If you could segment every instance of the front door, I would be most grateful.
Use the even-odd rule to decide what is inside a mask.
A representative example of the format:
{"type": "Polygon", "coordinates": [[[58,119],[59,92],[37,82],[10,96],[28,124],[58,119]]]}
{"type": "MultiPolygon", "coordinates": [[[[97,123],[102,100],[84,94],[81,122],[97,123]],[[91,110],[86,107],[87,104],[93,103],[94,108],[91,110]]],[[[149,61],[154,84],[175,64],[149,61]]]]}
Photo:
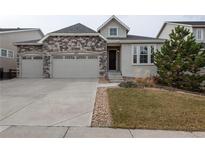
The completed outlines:
{"type": "Polygon", "coordinates": [[[109,53],[109,70],[116,70],[116,50],[110,50],[109,53]]]}

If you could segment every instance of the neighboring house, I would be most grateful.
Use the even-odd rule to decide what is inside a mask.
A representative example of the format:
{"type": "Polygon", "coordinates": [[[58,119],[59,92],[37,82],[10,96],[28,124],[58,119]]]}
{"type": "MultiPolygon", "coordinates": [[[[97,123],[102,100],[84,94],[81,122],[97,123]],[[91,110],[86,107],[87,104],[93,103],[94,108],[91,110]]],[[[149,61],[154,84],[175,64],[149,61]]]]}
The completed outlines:
{"type": "Polygon", "coordinates": [[[125,77],[148,77],[156,74],[156,68],[153,63],[153,52],[160,48],[165,39],[158,39],[150,37],[131,35],[129,33],[130,28],[121,21],[116,16],[112,16],[97,29],[97,32],[81,24],[77,24],[48,34],[42,39],[35,41],[25,41],[16,43],[18,50],[18,54],[19,62],[18,66],[19,74],[18,72],[19,77],[32,78],[38,78],[42,77],[47,78],[87,78],[106,77],[112,73],[118,73],[125,77]]]}
{"type": "Polygon", "coordinates": [[[36,39],[40,39],[44,36],[40,29],[28,28],[0,28],[0,71],[1,73],[0,78],[7,78],[9,70],[13,69],[14,71],[16,68],[16,63],[17,47],[13,44],[14,42],[32,40],[36,39]]]}
{"type": "MultiPolygon", "coordinates": [[[[157,36],[157,38],[162,39],[169,39],[169,35],[173,29],[174,30],[177,26],[182,26],[188,29],[194,34],[195,38],[198,43],[202,43],[205,48],[205,21],[168,21],[170,22],[165,22],[159,32],[157,36]]],[[[202,74],[205,74],[205,68],[202,68],[201,71],[202,74]]]]}
{"type": "Polygon", "coordinates": [[[157,38],[166,39],[170,38],[169,37],[169,33],[170,35],[171,31],[175,29],[175,27],[180,26],[182,26],[190,30],[194,35],[197,42],[201,43],[205,43],[205,21],[168,21],[170,22],[165,22],[159,32],[157,36],[157,38]]]}

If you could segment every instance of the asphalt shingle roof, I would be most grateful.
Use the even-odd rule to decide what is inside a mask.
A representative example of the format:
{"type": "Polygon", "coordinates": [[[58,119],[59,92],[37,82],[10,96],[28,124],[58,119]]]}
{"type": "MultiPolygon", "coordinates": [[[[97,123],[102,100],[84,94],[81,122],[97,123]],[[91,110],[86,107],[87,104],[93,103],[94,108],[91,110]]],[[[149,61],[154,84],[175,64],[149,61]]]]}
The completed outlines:
{"type": "Polygon", "coordinates": [[[205,25],[205,21],[172,21],[169,23],[174,23],[183,24],[194,25],[192,26],[197,25],[205,25]]]}
{"type": "Polygon", "coordinates": [[[97,32],[90,28],[80,23],[73,25],[69,27],[64,28],[53,32],[51,33],[97,33],[97,32]]]}
{"type": "Polygon", "coordinates": [[[37,43],[40,39],[36,40],[30,40],[26,41],[16,42],[17,43],[37,43]]]}

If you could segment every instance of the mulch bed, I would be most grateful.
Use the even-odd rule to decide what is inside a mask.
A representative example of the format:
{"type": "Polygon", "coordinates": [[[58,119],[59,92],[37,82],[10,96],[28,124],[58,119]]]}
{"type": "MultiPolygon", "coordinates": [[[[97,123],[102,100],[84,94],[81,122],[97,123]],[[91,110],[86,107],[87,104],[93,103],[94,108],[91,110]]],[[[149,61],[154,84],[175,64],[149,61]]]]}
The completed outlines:
{"type": "Polygon", "coordinates": [[[107,88],[98,88],[97,91],[95,103],[94,111],[93,113],[91,126],[94,127],[110,127],[112,124],[112,119],[111,117],[109,105],[108,101],[107,88]]]}

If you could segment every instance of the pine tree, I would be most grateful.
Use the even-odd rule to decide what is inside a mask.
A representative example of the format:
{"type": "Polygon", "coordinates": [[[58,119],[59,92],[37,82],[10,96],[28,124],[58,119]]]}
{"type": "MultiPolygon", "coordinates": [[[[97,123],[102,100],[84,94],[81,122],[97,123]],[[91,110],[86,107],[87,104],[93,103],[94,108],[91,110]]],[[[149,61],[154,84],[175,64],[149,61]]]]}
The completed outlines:
{"type": "Polygon", "coordinates": [[[171,38],[167,39],[161,48],[161,49],[156,52],[154,56],[155,58],[155,65],[157,66],[158,70],[159,80],[160,78],[161,83],[171,86],[184,89],[197,91],[200,90],[200,86],[201,84],[205,79],[205,75],[200,74],[200,69],[205,66],[205,52],[203,48],[202,44],[196,42],[194,35],[189,30],[182,26],[177,26],[171,33],[169,36],[171,38]]]}

